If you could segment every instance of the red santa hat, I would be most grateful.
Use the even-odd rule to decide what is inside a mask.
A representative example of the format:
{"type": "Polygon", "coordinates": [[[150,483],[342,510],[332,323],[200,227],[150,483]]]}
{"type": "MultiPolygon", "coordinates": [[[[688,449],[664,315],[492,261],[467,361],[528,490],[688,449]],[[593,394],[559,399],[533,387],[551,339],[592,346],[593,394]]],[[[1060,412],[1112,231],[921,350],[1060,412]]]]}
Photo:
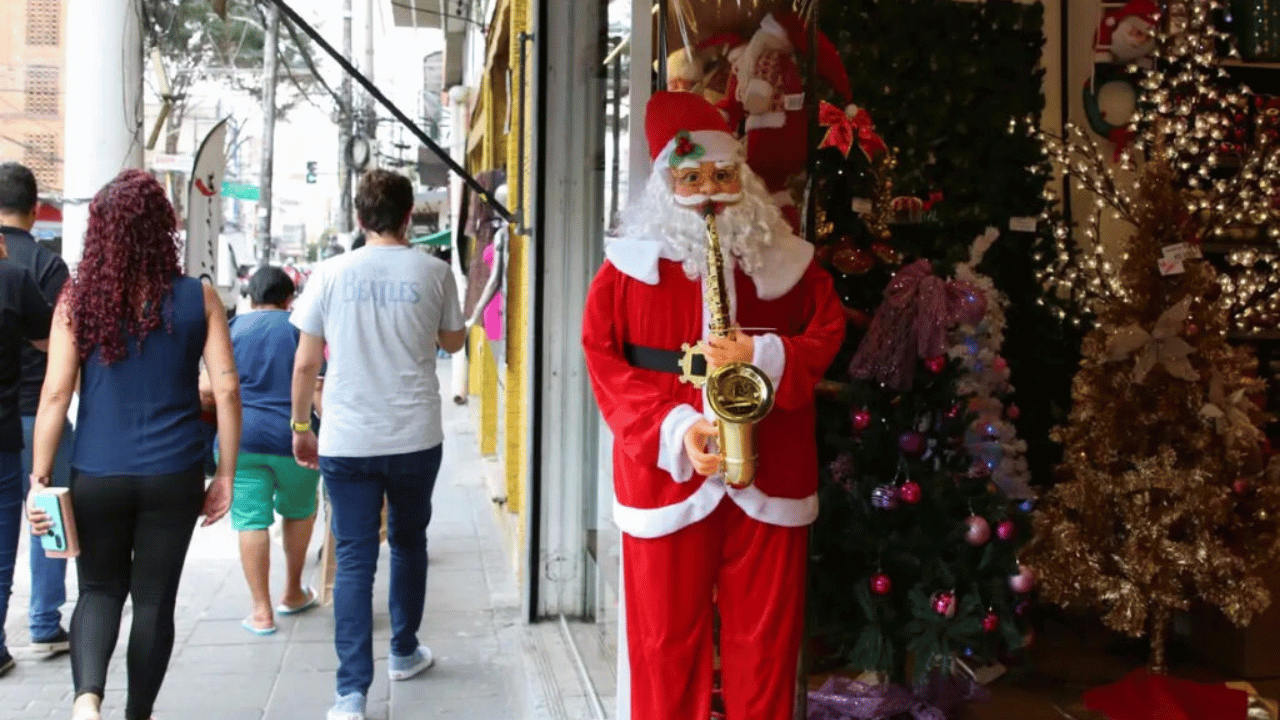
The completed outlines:
{"type": "Polygon", "coordinates": [[[655,164],[676,167],[699,164],[704,162],[741,163],[745,159],[742,145],[734,136],[721,113],[699,94],[680,92],[660,91],[653,93],[646,108],[645,127],[652,158],[655,164]]]}
{"type": "Polygon", "coordinates": [[[1109,45],[1112,39],[1112,35],[1120,22],[1132,17],[1140,20],[1150,27],[1154,27],[1158,20],[1162,10],[1154,0],[1130,0],[1120,8],[1107,12],[1099,29],[1099,44],[1109,45]]]}
{"type": "MultiPolygon", "coordinates": [[[[826,35],[819,31],[817,35],[818,50],[816,57],[818,75],[823,78],[846,104],[852,102],[852,95],[849,78],[838,50],[826,35]]],[[[800,55],[807,56],[809,52],[809,38],[810,32],[803,18],[794,12],[786,9],[770,13],[762,22],[762,29],[775,27],[785,33],[790,43],[800,55]]]]}

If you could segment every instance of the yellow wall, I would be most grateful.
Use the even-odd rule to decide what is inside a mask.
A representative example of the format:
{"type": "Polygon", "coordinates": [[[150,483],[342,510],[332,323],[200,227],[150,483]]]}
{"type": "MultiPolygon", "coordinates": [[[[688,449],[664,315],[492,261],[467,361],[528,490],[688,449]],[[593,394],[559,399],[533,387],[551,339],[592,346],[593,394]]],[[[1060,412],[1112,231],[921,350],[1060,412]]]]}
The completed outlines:
{"type": "MultiPolygon", "coordinates": [[[[531,334],[531,239],[513,227],[510,235],[507,271],[506,328],[508,335],[504,368],[498,368],[481,330],[471,334],[471,386],[478,397],[481,453],[501,456],[509,512],[519,514],[524,506],[524,479],[527,475],[529,450],[527,436],[531,414],[525,400],[532,368],[530,360],[535,341],[531,334]]],[[[523,212],[523,226],[529,225],[532,178],[530,174],[532,151],[530,127],[532,86],[520,71],[521,34],[532,30],[532,0],[511,0],[498,9],[488,37],[506,47],[489,47],[485,55],[492,60],[481,86],[483,113],[472,121],[484,128],[477,171],[500,167],[506,168],[510,210],[523,212]],[[519,89],[523,82],[525,88],[523,108],[519,89]],[[521,155],[521,133],[525,139],[521,155]],[[510,98],[507,92],[510,71],[510,98]],[[509,113],[510,130],[506,133],[509,113]]],[[[532,68],[532,57],[528,57],[525,67],[532,68]]]]}
{"type": "MultiPolygon", "coordinates": [[[[527,475],[530,410],[525,400],[532,368],[530,360],[535,340],[532,336],[530,255],[531,249],[530,238],[513,228],[510,238],[508,273],[507,326],[509,335],[505,387],[505,444],[504,453],[509,511],[519,514],[523,508],[524,479],[527,475]]],[[[531,32],[533,3],[529,0],[510,0],[509,62],[512,70],[511,129],[506,145],[508,186],[512,208],[523,211],[523,225],[528,226],[531,212],[531,159],[532,147],[530,129],[532,114],[529,110],[533,96],[531,83],[521,73],[522,33],[531,32]],[[523,85],[525,92],[521,105],[519,88],[523,85]]],[[[531,57],[525,61],[526,72],[532,66],[531,57]]]]}

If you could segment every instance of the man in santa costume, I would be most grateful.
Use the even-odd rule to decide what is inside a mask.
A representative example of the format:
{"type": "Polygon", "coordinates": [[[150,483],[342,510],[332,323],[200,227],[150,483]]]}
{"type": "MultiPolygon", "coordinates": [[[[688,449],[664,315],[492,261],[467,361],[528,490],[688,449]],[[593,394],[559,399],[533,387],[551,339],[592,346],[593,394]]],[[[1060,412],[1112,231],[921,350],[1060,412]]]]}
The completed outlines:
{"type": "Polygon", "coordinates": [[[758,177],[745,164],[744,151],[715,107],[694,93],[657,92],[648,103],[645,122],[654,168],[643,195],[625,212],[621,235],[606,244],[606,261],[591,285],[584,314],[583,341],[588,371],[599,406],[614,435],[615,522],[622,531],[624,625],[620,662],[630,679],[630,701],[620,709],[633,720],[705,719],[710,716],[713,665],[712,618],[717,605],[721,620],[722,689],[728,717],[755,720],[790,720],[803,622],[808,529],[818,512],[814,390],[842,343],[846,322],[829,275],[813,264],[813,246],[793,234],[758,177]],[[757,424],[758,470],[754,484],[740,490],[727,487],[719,474],[713,421],[702,391],[679,380],[679,347],[700,342],[709,370],[734,361],[753,363],[770,378],[776,393],[773,411],[757,424]],[[704,298],[707,257],[703,209],[710,202],[716,212],[731,325],[743,329],[726,338],[710,338],[704,298]]]}

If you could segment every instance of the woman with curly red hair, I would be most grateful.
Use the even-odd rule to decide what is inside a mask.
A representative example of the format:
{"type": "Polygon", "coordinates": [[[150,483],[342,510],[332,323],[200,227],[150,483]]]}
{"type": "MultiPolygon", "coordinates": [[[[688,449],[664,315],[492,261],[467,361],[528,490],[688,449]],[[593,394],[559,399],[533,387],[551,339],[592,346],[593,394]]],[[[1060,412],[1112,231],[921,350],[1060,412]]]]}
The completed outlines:
{"type": "MultiPolygon", "coordinates": [[[[32,492],[47,484],[64,416],[80,379],[77,431],[73,446],[71,496],[81,549],[77,564],[80,594],[71,624],[71,654],[75,695],[74,720],[99,720],[108,664],[117,640],[125,598],[132,598],[133,616],[127,656],[128,694],[125,719],[148,719],[168,666],[174,640],[174,611],[182,567],[197,518],[204,514],[206,526],[220,519],[229,509],[241,427],[239,387],[224,309],[216,290],[180,273],[176,216],[158,181],[141,170],[125,170],[101,190],[91,202],[82,261],[57,305],[49,345],[48,368],[34,427],[32,492]],[[211,373],[221,449],[214,481],[205,488],[198,380],[201,358],[211,373]]],[[[28,514],[37,535],[48,530],[48,516],[28,504],[28,514]]]]}

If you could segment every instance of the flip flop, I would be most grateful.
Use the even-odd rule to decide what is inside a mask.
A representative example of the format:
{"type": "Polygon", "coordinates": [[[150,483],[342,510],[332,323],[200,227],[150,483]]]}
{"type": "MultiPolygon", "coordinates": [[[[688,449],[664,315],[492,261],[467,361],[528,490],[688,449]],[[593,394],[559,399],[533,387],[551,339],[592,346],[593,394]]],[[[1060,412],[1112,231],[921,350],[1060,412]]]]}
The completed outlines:
{"type": "Polygon", "coordinates": [[[271,635],[277,632],[277,628],[274,624],[267,628],[261,628],[255,627],[252,623],[252,615],[244,619],[241,624],[245,629],[254,634],[260,636],[266,636],[271,635]]]}
{"type": "Polygon", "coordinates": [[[308,600],[299,606],[291,608],[282,603],[276,607],[275,612],[278,615],[285,616],[298,614],[315,607],[318,603],[319,598],[317,593],[309,586],[304,586],[304,590],[308,593],[308,600]]]}

